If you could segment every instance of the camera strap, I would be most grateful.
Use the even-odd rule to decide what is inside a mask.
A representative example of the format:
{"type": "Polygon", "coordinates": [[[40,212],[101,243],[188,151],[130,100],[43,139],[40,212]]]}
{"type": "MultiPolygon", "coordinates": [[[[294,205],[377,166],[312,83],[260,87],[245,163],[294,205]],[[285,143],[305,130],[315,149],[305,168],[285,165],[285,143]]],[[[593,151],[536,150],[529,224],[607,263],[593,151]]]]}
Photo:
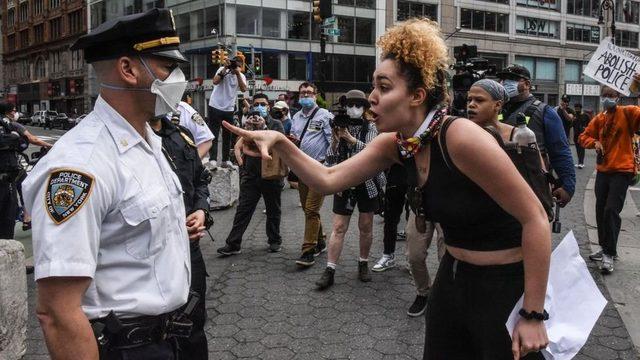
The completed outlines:
{"type": "Polygon", "coordinates": [[[316,106],[316,107],[314,110],[310,115],[302,132],[298,143],[298,147],[301,147],[302,141],[306,133],[311,120],[315,117],[316,113],[319,111],[320,107],[318,106],[316,106]]]}

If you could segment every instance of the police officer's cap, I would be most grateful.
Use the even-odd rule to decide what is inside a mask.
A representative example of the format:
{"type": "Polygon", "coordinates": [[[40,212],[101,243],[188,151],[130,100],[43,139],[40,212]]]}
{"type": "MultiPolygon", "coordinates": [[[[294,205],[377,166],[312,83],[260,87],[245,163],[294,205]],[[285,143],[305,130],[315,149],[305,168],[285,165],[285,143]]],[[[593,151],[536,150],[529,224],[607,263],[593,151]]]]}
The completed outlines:
{"type": "Polygon", "coordinates": [[[517,80],[521,79],[530,80],[531,76],[529,70],[525,67],[517,64],[513,64],[504,69],[496,74],[497,77],[501,79],[506,79],[517,80]]]}
{"type": "Polygon", "coordinates": [[[160,9],[156,8],[143,13],[135,14],[121,17],[105,22],[87,34],[82,36],[71,46],[71,50],[84,49],[84,56],[87,63],[117,58],[122,56],[151,55],[162,57],[182,62],[188,62],[179,49],[180,40],[177,33],[173,16],[169,9],[160,9]]]}

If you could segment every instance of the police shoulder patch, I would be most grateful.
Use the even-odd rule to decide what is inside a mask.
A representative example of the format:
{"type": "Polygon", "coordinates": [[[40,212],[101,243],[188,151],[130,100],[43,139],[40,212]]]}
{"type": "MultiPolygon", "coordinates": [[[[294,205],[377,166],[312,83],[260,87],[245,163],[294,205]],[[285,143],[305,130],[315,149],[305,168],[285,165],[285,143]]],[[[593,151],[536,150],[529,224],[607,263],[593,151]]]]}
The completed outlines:
{"type": "Polygon", "coordinates": [[[196,112],[192,116],[192,120],[197,124],[201,126],[204,126],[205,124],[204,120],[200,114],[196,112]]]}
{"type": "Polygon", "coordinates": [[[91,175],[72,169],[59,169],[54,171],[50,174],[45,195],[45,201],[48,214],[55,224],[61,224],[77,213],[86,202],[91,194],[94,179],[91,175]]]}

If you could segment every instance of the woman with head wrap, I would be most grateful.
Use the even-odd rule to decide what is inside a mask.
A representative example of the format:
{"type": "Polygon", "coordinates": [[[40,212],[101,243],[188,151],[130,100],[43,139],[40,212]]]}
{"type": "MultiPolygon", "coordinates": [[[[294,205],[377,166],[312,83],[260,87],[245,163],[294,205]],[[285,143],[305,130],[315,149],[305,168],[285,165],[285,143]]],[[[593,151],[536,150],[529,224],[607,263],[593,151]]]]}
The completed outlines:
{"type": "Polygon", "coordinates": [[[509,99],[505,88],[499,83],[493,80],[487,79],[483,79],[474,83],[469,90],[467,97],[467,114],[469,119],[482,127],[492,127],[499,133],[504,141],[510,141],[514,128],[513,126],[500,122],[498,118],[503,106],[509,99]]]}

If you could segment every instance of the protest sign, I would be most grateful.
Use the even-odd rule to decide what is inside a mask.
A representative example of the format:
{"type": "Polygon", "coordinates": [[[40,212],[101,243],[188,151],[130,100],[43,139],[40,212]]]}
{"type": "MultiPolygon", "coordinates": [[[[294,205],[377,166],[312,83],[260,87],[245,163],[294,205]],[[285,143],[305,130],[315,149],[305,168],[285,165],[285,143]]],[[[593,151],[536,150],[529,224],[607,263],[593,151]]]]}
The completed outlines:
{"type": "Polygon", "coordinates": [[[592,78],[602,84],[615,89],[626,96],[630,94],[630,87],[633,81],[633,75],[638,72],[639,68],[640,58],[630,52],[619,47],[612,43],[611,37],[606,37],[600,44],[582,73],[592,78]]]}

